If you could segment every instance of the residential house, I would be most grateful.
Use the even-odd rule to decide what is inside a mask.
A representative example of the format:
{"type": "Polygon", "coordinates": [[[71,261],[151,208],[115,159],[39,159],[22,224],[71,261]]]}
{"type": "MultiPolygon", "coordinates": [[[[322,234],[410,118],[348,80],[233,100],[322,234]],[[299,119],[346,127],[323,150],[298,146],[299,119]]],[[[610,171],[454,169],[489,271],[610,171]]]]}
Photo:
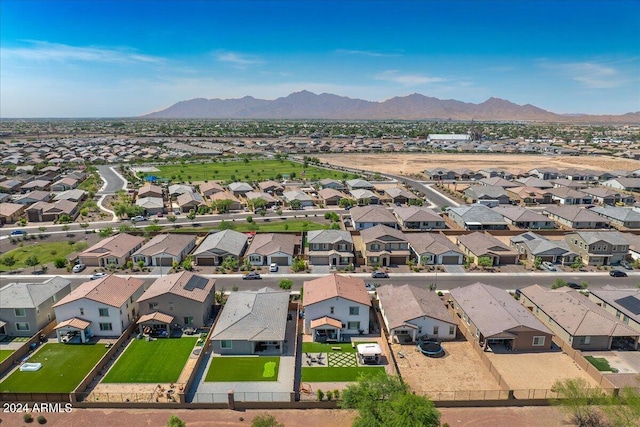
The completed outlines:
{"type": "Polygon", "coordinates": [[[275,181],[269,180],[267,181],[263,181],[258,183],[258,186],[262,192],[263,192],[271,194],[282,195],[284,188],[281,184],[275,181]]]}
{"type": "Polygon", "coordinates": [[[513,206],[498,206],[498,207],[491,208],[502,215],[507,223],[515,227],[525,229],[551,229],[555,228],[555,223],[550,218],[546,216],[523,207],[513,206]]]}
{"type": "Polygon", "coordinates": [[[513,203],[521,205],[531,205],[548,204],[552,203],[552,197],[549,191],[531,187],[522,186],[518,187],[507,188],[506,191],[513,203]]]}
{"type": "Polygon", "coordinates": [[[51,185],[51,181],[42,179],[35,179],[30,181],[23,184],[20,188],[21,193],[27,193],[34,190],[49,191],[51,185]]]}
{"type": "Polygon", "coordinates": [[[520,300],[523,306],[531,310],[534,315],[548,326],[556,336],[577,350],[609,350],[613,347],[625,347],[629,341],[636,350],[640,333],[634,330],[622,321],[577,291],[565,287],[553,290],[544,288],[539,285],[532,285],[521,289],[520,300]]]}
{"type": "Polygon", "coordinates": [[[131,255],[134,263],[144,262],[144,266],[172,266],[173,264],[182,262],[195,246],[195,237],[190,235],[174,234],[158,234],[131,255]]]}
{"type": "Polygon", "coordinates": [[[40,283],[9,283],[0,288],[0,336],[8,335],[12,336],[31,337],[55,319],[54,304],[71,292],[71,281],[57,276],[40,283]]]}
{"type": "Polygon", "coordinates": [[[66,215],[73,220],[77,216],[78,210],[78,204],[67,200],[59,200],[53,203],[43,202],[37,202],[26,209],[27,217],[28,221],[33,222],[40,222],[57,221],[61,217],[66,215]]]}
{"type": "Polygon", "coordinates": [[[346,185],[349,191],[360,189],[364,189],[373,191],[375,186],[371,183],[365,180],[361,179],[354,179],[346,181],[346,185]]]}
{"type": "Polygon", "coordinates": [[[433,169],[428,169],[423,172],[429,180],[435,181],[450,180],[456,180],[456,175],[455,171],[446,169],[438,168],[433,169]]]}
{"type": "Polygon", "coordinates": [[[636,192],[640,191],[640,178],[614,178],[601,183],[602,186],[620,190],[636,192]]]}
{"type": "Polygon", "coordinates": [[[501,177],[496,176],[494,177],[482,178],[479,182],[482,185],[492,187],[500,187],[504,189],[512,188],[520,186],[520,184],[505,179],[501,177]]]}
{"type": "Polygon", "coordinates": [[[47,191],[35,190],[18,197],[13,200],[13,203],[21,204],[26,206],[31,205],[38,202],[47,202],[51,201],[52,197],[51,193],[47,191]]]}
{"type": "Polygon", "coordinates": [[[103,278],[85,282],[53,305],[58,323],[56,330],[59,342],[66,331],[80,331],[83,344],[91,336],[120,336],[138,316],[138,305],[136,301],[144,291],[144,280],[132,277],[125,278],[113,275],[109,275],[103,278]]]}
{"type": "Polygon", "coordinates": [[[299,201],[302,208],[307,207],[313,206],[314,202],[312,198],[305,193],[299,190],[292,190],[283,192],[282,197],[285,202],[289,205],[294,201],[299,201]]]}
{"type": "Polygon", "coordinates": [[[393,210],[395,217],[396,217],[401,228],[407,230],[421,230],[444,229],[446,228],[446,224],[445,220],[431,209],[425,207],[411,206],[406,207],[395,207],[393,210]]]}
{"type": "Polygon", "coordinates": [[[180,184],[173,184],[168,187],[168,191],[169,195],[172,199],[177,198],[182,195],[190,193],[194,193],[194,187],[188,185],[180,184]]]}
{"type": "Polygon", "coordinates": [[[286,345],[294,345],[293,341],[285,344],[289,302],[289,292],[279,292],[266,287],[256,291],[248,291],[232,292],[227,300],[211,334],[213,352],[217,354],[248,355],[273,354],[282,354],[286,345]]]}
{"type": "Polygon", "coordinates": [[[87,192],[83,190],[77,189],[71,189],[73,190],[68,190],[57,194],[54,198],[55,201],[62,200],[66,200],[78,203],[84,200],[87,196],[87,192]]]}
{"type": "Polygon", "coordinates": [[[394,265],[405,265],[409,259],[410,253],[407,239],[402,231],[385,225],[376,225],[376,226],[364,229],[360,234],[364,247],[365,264],[369,266],[380,266],[384,267],[394,265]]]}
{"type": "Polygon", "coordinates": [[[518,259],[518,253],[510,247],[491,235],[479,232],[475,232],[469,234],[457,236],[456,244],[469,259],[473,265],[478,265],[478,259],[482,257],[490,258],[494,266],[510,264],[516,264],[518,259]]]}
{"type": "Polygon", "coordinates": [[[565,170],[561,173],[569,180],[576,181],[593,181],[597,180],[598,172],[593,171],[585,169],[570,168],[565,170]]]}
{"type": "Polygon", "coordinates": [[[568,228],[579,229],[600,229],[609,228],[610,221],[586,208],[575,206],[551,206],[544,209],[543,213],[560,225],[568,228]]]}
{"type": "Polygon", "coordinates": [[[138,193],[137,195],[138,199],[150,197],[158,198],[163,199],[163,192],[162,187],[153,184],[147,183],[142,186],[138,189],[138,193]]]}
{"type": "Polygon", "coordinates": [[[259,199],[262,199],[265,203],[264,207],[269,208],[275,206],[279,204],[279,200],[270,194],[265,192],[260,192],[252,191],[246,193],[245,198],[246,196],[248,206],[254,208],[256,207],[254,202],[259,199]]]}
{"type": "Polygon", "coordinates": [[[473,205],[462,205],[458,207],[450,207],[446,209],[445,214],[456,224],[462,229],[469,230],[505,230],[509,227],[500,213],[486,206],[478,204],[473,205]]]}
{"type": "Polygon", "coordinates": [[[555,188],[564,187],[569,188],[575,190],[581,190],[585,189],[589,187],[589,183],[585,181],[577,180],[572,180],[565,178],[558,178],[560,179],[550,180],[550,181],[554,186],[555,188]]]}
{"type": "Polygon", "coordinates": [[[17,222],[24,213],[26,208],[24,205],[19,204],[15,203],[4,202],[0,204],[0,224],[11,224],[17,222]]]}
{"type": "Polygon", "coordinates": [[[60,192],[75,189],[78,184],[78,180],[74,178],[69,177],[65,177],[55,182],[51,186],[51,191],[60,192]]]}
{"type": "Polygon", "coordinates": [[[381,206],[363,206],[361,207],[355,207],[350,210],[351,221],[355,230],[363,230],[378,225],[385,225],[393,228],[397,227],[396,218],[389,210],[381,206]]]}
{"type": "Polygon", "coordinates": [[[331,179],[323,179],[319,181],[319,183],[320,187],[324,189],[331,189],[341,191],[345,189],[345,188],[344,184],[340,181],[331,179]]]}
{"type": "Polygon", "coordinates": [[[528,171],[530,176],[534,176],[541,180],[548,180],[557,179],[563,176],[561,172],[554,168],[546,168],[540,167],[542,168],[535,168],[528,171]]]}
{"type": "Polygon", "coordinates": [[[307,251],[309,265],[329,265],[333,267],[344,267],[354,264],[354,245],[351,235],[348,231],[340,230],[315,230],[307,232],[308,253],[307,251]]]}
{"type": "Polygon", "coordinates": [[[176,199],[176,204],[180,207],[181,212],[186,213],[192,211],[197,211],[199,207],[205,205],[205,202],[203,198],[199,193],[189,192],[185,192],[178,195],[176,199]]]}
{"type": "Polygon", "coordinates": [[[589,195],[580,191],[572,189],[568,187],[555,187],[557,188],[552,188],[546,191],[551,195],[553,203],[557,203],[563,205],[593,204],[593,198],[589,195]]]}
{"type": "Polygon", "coordinates": [[[627,325],[636,331],[640,333],[640,289],[635,288],[631,289],[621,289],[610,285],[606,285],[600,289],[591,289],[588,294],[589,299],[627,325]]]}
{"type": "Polygon", "coordinates": [[[455,288],[450,291],[451,304],[454,311],[461,320],[459,324],[467,329],[481,347],[486,348],[507,344],[512,350],[520,352],[524,351],[551,350],[553,333],[527,309],[504,290],[478,282],[461,288],[455,288]]]}
{"type": "Polygon", "coordinates": [[[464,255],[455,244],[444,235],[440,233],[406,233],[405,236],[409,244],[409,248],[417,264],[422,265],[461,265],[464,261],[464,255]]]}
{"type": "Polygon", "coordinates": [[[239,211],[243,209],[243,204],[240,199],[228,192],[218,192],[209,196],[209,200],[213,203],[223,200],[230,200],[229,210],[234,211],[239,211]]]}
{"type": "Polygon", "coordinates": [[[589,210],[607,219],[610,223],[612,225],[617,228],[640,229],[640,208],[623,207],[606,206],[602,207],[594,207],[589,210]]]}
{"type": "Polygon", "coordinates": [[[582,260],[585,265],[599,266],[608,265],[616,265],[627,257],[629,250],[629,244],[624,234],[617,231],[578,231],[564,235],[565,239],[569,245],[570,249],[576,253],[582,260]]]}
{"type": "Polygon", "coordinates": [[[207,236],[200,244],[193,254],[195,263],[200,266],[220,266],[226,258],[231,257],[239,263],[242,255],[247,247],[248,235],[232,230],[224,230],[222,231],[208,234],[207,236]]]}
{"type": "Polygon", "coordinates": [[[532,232],[527,232],[510,238],[510,246],[520,253],[520,259],[532,263],[538,258],[543,261],[565,265],[572,264],[577,256],[577,254],[571,250],[568,244],[565,240],[551,240],[545,237],[532,232]]]}
{"type": "MultiPolygon", "coordinates": [[[[502,169],[490,168],[486,168],[478,171],[484,178],[482,179],[501,178],[505,180],[509,180],[513,178],[513,174],[509,172],[502,169]]],[[[488,185],[498,185],[494,182],[488,185]]]]}
{"type": "Polygon", "coordinates": [[[471,203],[477,203],[481,200],[496,200],[500,204],[509,204],[510,200],[508,195],[503,187],[482,185],[475,185],[469,187],[463,191],[464,195],[469,199],[471,203]]]}
{"type": "Polygon", "coordinates": [[[554,187],[553,183],[549,181],[543,180],[536,177],[525,177],[521,178],[518,178],[514,181],[524,186],[536,188],[541,189],[550,189],[554,187]]]}
{"type": "Polygon", "coordinates": [[[377,205],[381,204],[380,198],[377,194],[370,190],[366,189],[358,189],[352,190],[350,192],[351,197],[355,200],[355,203],[359,206],[373,205],[377,205]]]}
{"type": "Polygon", "coordinates": [[[205,277],[186,271],[167,275],[156,279],[137,300],[140,317],[136,323],[145,326],[163,326],[168,328],[172,325],[179,325],[190,328],[201,328],[208,324],[208,320],[212,316],[215,303],[215,279],[205,277]]]}
{"type": "Polygon", "coordinates": [[[419,336],[440,341],[456,339],[457,325],[454,319],[447,309],[444,303],[437,294],[426,289],[406,284],[402,286],[387,285],[377,288],[377,295],[379,302],[381,316],[392,341],[401,343],[414,342],[419,336]]]}
{"type": "Polygon", "coordinates": [[[350,336],[368,334],[369,328],[371,301],[362,279],[334,274],[322,277],[303,283],[304,333],[308,335],[312,335],[313,341],[325,342],[330,341],[342,341],[350,336]]]}
{"type": "Polygon", "coordinates": [[[159,213],[164,213],[165,208],[163,199],[160,197],[138,197],[135,203],[137,207],[138,206],[144,209],[144,213],[147,215],[156,215],[159,213]]]}
{"type": "Polygon", "coordinates": [[[599,187],[594,188],[588,188],[583,190],[583,192],[593,197],[593,202],[598,204],[611,206],[624,205],[631,205],[635,203],[635,199],[633,196],[613,190],[609,188],[599,187]]]}
{"type": "Polygon", "coordinates": [[[215,193],[224,192],[224,188],[218,183],[213,181],[209,181],[201,184],[199,186],[200,193],[205,197],[209,197],[215,193]]]}
{"type": "Polygon", "coordinates": [[[121,233],[102,240],[86,250],[79,254],[79,261],[89,267],[107,267],[111,264],[118,266],[123,266],[142,245],[145,239],[142,237],[121,233]]]}
{"type": "Polygon", "coordinates": [[[254,190],[252,186],[249,184],[245,182],[236,182],[229,184],[228,188],[234,196],[244,196],[246,193],[254,190]]]}
{"type": "Polygon", "coordinates": [[[420,199],[419,197],[403,188],[399,187],[392,187],[384,190],[384,192],[394,205],[404,205],[409,204],[410,201],[416,201],[420,199]]]}
{"type": "Polygon", "coordinates": [[[256,266],[267,265],[274,263],[280,266],[286,266],[291,265],[293,258],[301,252],[301,237],[292,234],[284,233],[261,233],[254,236],[246,251],[245,256],[251,264],[256,266]]]}
{"type": "Polygon", "coordinates": [[[318,194],[319,200],[323,202],[324,206],[338,206],[340,201],[344,198],[345,199],[349,199],[349,197],[343,193],[337,190],[330,188],[324,188],[320,190],[319,189],[318,194]]]}

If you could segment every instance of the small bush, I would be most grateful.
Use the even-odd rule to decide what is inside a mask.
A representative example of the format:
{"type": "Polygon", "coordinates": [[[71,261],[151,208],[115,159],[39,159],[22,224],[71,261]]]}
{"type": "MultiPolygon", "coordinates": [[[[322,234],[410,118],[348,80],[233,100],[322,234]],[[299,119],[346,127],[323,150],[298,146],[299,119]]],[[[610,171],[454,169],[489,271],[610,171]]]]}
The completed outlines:
{"type": "Polygon", "coordinates": [[[326,392],[326,397],[328,401],[331,401],[333,398],[333,392],[330,390],[326,392]]]}
{"type": "Polygon", "coordinates": [[[31,423],[33,420],[33,416],[29,413],[25,413],[23,416],[23,418],[24,422],[29,423],[31,423]]]}
{"type": "Polygon", "coordinates": [[[317,392],[317,398],[320,402],[321,401],[324,399],[324,392],[320,389],[318,389],[317,392]]]}
{"type": "Polygon", "coordinates": [[[340,396],[340,390],[336,389],[333,391],[333,395],[336,400],[339,400],[340,396]]]}
{"type": "Polygon", "coordinates": [[[40,424],[45,424],[47,421],[45,417],[41,415],[37,417],[37,422],[40,424]]]}

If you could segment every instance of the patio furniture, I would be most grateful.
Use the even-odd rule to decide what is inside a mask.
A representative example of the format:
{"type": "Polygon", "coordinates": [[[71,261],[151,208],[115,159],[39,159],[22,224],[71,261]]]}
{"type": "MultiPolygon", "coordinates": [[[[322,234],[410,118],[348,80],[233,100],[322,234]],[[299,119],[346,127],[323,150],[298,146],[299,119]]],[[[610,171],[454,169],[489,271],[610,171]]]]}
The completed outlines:
{"type": "Polygon", "coordinates": [[[334,351],[341,351],[342,349],[342,348],[338,346],[335,346],[330,348],[334,351]]]}

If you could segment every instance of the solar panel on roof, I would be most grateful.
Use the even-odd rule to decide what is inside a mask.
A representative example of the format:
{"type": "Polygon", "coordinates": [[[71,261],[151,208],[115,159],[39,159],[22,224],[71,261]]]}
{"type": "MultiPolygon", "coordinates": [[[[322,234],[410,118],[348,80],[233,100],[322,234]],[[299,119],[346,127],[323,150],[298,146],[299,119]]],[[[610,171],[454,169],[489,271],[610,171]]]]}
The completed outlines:
{"type": "Polygon", "coordinates": [[[191,291],[197,288],[198,289],[204,289],[207,283],[208,283],[208,279],[203,277],[194,275],[189,280],[184,287],[184,289],[191,291]]]}
{"type": "Polygon", "coordinates": [[[634,296],[628,296],[614,301],[632,313],[636,315],[640,314],[640,300],[634,296]]]}
{"type": "Polygon", "coordinates": [[[528,234],[526,234],[522,236],[524,237],[524,238],[529,241],[535,239],[535,237],[528,234]]]}

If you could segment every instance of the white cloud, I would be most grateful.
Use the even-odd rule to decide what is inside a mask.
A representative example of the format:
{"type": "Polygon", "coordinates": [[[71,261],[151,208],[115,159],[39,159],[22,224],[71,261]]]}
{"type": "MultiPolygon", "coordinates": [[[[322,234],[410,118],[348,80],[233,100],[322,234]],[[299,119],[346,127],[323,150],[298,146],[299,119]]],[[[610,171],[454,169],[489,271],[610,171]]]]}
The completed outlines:
{"type": "Polygon", "coordinates": [[[249,66],[255,65],[259,65],[264,64],[265,61],[260,58],[256,56],[235,52],[231,52],[225,51],[223,52],[218,52],[216,55],[216,59],[221,62],[229,64],[239,68],[245,68],[249,66]]]}
{"type": "Polygon", "coordinates": [[[334,51],[336,54],[343,55],[366,56],[373,57],[395,57],[402,56],[398,53],[386,53],[374,51],[361,50],[341,49],[337,49],[334,51]]]}
{"type": "Polygon", "coordinates": [[[587,88],[596,89],[607,89],[619,87],[627,83],[627,79],[622,76],[619,70],[612,66],[590,61],[585,62],[563,63],[550,63],[542,60],[541,64],[543,68],[556,72],[578,82],[587,88]]]}
{"type": "Polygon", "coordinates": [[[397,70],[387,70],[373,76],[374,79],[396,83],[406,86],[413,86],[424,85],[434,83],[438,83],[446,81],[446,79],[439,77],[430,77],[426,75],[418,74],[410,74],[412,73],[405,74],[401,73],[397,70]]]}
{"type": "Polygon", "coordinates": [[[20,47],[3,47],[0,51],[3,58],[14,58],[33,61],[56,61],[60,62],[75,61],[90,62],[113,63],[159,63],[164,61],[163,58],[140,54],[128,48],[112,48],[75,46],[57,43],[52,43],[43,41],[27,40],[28,46],[20,47]]]}

